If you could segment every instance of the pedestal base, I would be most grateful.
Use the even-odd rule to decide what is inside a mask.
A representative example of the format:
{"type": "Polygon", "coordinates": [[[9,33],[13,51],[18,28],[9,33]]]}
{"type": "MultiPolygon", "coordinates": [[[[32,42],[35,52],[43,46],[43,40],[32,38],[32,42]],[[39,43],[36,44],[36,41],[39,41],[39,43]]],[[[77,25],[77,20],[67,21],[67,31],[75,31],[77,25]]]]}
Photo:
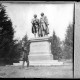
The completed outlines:
{"type": "Polygon", "coordinates": [[[62,63],[60,62],[57,61],[59,60],[53,60],[53,55],[51,53],[51,43],[49,41],[49,37],[41,37],[43,38],[39,38],[30,40],[31,44],[30,42],[30,52],[28,58],[29,56],[29,65],[32,66],[45,66],[58,65],[62,65],[62,63]]]}

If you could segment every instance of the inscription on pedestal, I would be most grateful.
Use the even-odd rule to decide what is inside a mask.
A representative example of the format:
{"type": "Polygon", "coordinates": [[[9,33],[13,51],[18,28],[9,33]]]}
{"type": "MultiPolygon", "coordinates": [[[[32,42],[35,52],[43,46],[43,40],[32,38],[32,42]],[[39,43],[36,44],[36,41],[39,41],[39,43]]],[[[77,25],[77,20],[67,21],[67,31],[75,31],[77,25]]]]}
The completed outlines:
{"type": "Polygon", "coordinates": [[[30,53],[42,52],[43,54],[44,52],[49,53],[50,51],[50,43],[46,41],[44,42],[37,42],[31,43],[30,48],[30,53]]]}

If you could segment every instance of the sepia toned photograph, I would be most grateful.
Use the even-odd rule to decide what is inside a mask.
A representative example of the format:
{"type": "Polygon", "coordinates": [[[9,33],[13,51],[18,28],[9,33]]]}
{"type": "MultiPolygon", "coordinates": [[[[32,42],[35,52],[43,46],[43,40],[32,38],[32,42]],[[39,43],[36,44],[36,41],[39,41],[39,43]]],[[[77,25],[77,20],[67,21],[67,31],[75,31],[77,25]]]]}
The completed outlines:
{"type": "Polygon", "coordinates": [[[15,2],[0,2],[0,77],[3,78],[73,78],[74,68],[74,60],[73,47],[74,43],[73,42],[74,18],[74,3],[64,2],[65,3],[57,2],[58,3],[52,2],[37,2],[33,1],[33,2],[28,1],[30,2],[24,1],[26,2],[13,1],[15,2]]]}

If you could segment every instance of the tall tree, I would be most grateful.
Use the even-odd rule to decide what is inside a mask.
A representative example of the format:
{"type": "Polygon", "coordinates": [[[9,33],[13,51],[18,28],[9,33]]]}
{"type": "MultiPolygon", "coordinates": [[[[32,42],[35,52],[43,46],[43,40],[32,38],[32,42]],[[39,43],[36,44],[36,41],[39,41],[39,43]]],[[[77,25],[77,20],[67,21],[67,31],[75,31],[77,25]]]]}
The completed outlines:
{"type": "Polygon", "coordinates": [[[60,40],[56,35],[54,31],[53,30],[53,35],[51,41],[51,51],[53,55],[54,60],[55,59],[59,59],[60,57],[61,50],[60,45],[60,40]]]}
{"type": "Polygon", "coordinates": [[[11,20],[8,16],[4,5],[0,4],[0,56],[1,58],[5,58],[9,56],[6,56],[9,54],[10,48],[13,40],[14,30],[12,26],[12,24],[11,20]]]}
{"type": "Polygon", "coordinates": [[[22,42],[22,47],[25,47],[28,53],[29,51],[29,42],[27,34],[23,37],[22,42]]]}
{"type": "Polygon", "coordinates": [[[70,59],[72,58],[73,54],[73,24],[70,24],[67,29],[66,33],[66,37],[64,43],[64,54],[65,58],[70,59]]]}

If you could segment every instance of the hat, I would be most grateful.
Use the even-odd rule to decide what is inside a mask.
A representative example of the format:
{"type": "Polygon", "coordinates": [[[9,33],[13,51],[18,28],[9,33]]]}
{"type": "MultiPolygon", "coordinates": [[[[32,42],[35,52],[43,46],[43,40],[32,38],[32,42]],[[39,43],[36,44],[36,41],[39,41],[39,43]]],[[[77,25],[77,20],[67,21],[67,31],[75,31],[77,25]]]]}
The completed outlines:
{"type": "Polygon", "coordinates": [[[37,17],[36,13],[34,16],[35,17],[37,17]]]}
{"type": "Polygon", "coordinates": [[[41,15],[42,16],[45,14],[42,12],[41,15]]]}

